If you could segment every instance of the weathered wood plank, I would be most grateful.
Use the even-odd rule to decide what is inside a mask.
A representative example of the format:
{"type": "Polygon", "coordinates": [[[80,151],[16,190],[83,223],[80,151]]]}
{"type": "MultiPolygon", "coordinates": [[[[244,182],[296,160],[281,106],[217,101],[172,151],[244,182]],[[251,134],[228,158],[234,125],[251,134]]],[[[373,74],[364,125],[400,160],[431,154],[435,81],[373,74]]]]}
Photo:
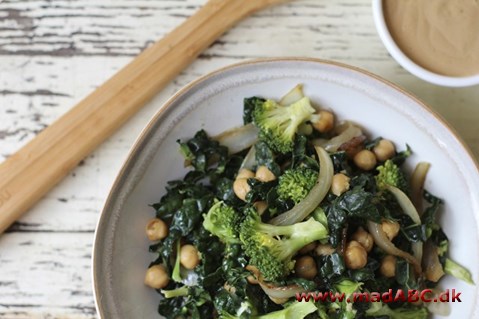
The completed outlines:
{"type": "MultiPolygon", "coordinates": [[[[247,58],[288,55],[303,56],[314,56],[342,61],[371,70],[393,80],[408,88],[431,104],[456,126],[477,153],[477,134],[473,125],[460,125],[465,121],[474,122],[479,118],[470,115],[477,102],[477,94],[474,89],[449,89],[437,87],[416,79],[399,67],[389,58],[374,32],[368,4],[361,0],[356,7],[354,2],[320,3],[309,1],[298,1],[288,6],[278,7],[249,19],[222,38],[160,96],[157,101],[164,101],[170,94],[189,81],[218,67],[247,58]],[[356,18],[354,28],[343,22],[345,18],[350,20],[356,18]],[[284,34],[292,34],[291,41],[284,41],[284,34]],[[360,45],[367,40],[370,46],[360,45]],[[356,34],[347,34],[352,28],[356,34]],[[318,14],[312,14],[310,10],[316,10],[318,14]],[[455,104],[455,110],[449,106],[455,104]]],[[[50,57],[38,56],[28,57],[7,55],[0,58],[6,72],[0,72],[0,100],[2,108],[0,126],[0,158],[8,156],[63,113],[77,101],[128,61],[131,57],[50,57]]],[[[128,149],[139,131],[158,107],[158,103],[151,103],[133,122],[107,142],[102,150],[85,161],[85,167],[72,174],[71,180],[66,182],[69,186],[62,185],[59,189],[76,189],[75,185],[80,185],[96,180],[97,170],[105,170],[101,163],[111,163],[111,176],[102,171],[105,182],[97,187],[103,191],[102,196],[90,198],[72,194],[60,194],[47,197],[18,228],[32,226],[31,231],[45,225],[44,229],[52,229],[65,223],[61,219],[55,226],[48,222],[49,217],[39,217],[42,221],[29,220],[40,214],[36,211],[56,211],[59,205],[54,203],[64,199],[88,198],[86,208],[81,204],[79,210],[98,211],[108,188],[128,149]],[[85,174],[84,179],[78,178],[78,174],[85,174]],[[118,156],[110,156],[115,151],[118,156]],[[75,175],[79,181],[74,183],[75,175]]],[[[66,6],[70,10],[79,10],[74,6],[55,4],[43,5],[43,1],[36,1],[42,7],[60,9],[66,6]]],[[[93,229],[96,220],[92,216],[80,229],[93,229]]],[[[118,4],[99,5],[102,10],[118,10],[118,4]]],[[[181,4],[176,10],[183,5],[185,11],[194,8],[195,4],[181,4]]],[[[139,38],[146,35],[138,27],[136,32],[139,38]]],[[[25,2],[13,2],[9,4],[25,6],[25,2]]],[[[157,14],[161,15],[170,12],[158,10],[157,14]]],[[[72,221],[67,229],[77,224],[72,221]]],[[[49,21],[48,15],[40,21],[49,21]]],[[[67,20],[77,18],[67,16],[67,20]]],[[[96,15],[90,19],[99,19],[96,15]]]]}
{"type": "Polygon", "coordinates": [[[92,297],[90,272],[92,241],[92,234],[70,233],[59,234],[45,233],[39,233],[29,237],[22,233],[11,233],[3,235],[0,241],[0,318],[58,318],[62,317],[83,318],[93,318],[95,312],[92,297]]]}
{"type": "MultiPolygon", "coordinates": [[[[340,61],[367,69],[401,85],[428,103],[454,125],[479,156],[479,134],[476,124],[479,120],[479,91],[477,87],[460,89],[443,88],[423,82],[405,71],[388,55],[374,29],[369,0],[297,0],[288,4],[263,11],[244,21],[221,38],[123,128],[83,162],[77,169],[15,225],[10,232],[0,237],[0,318],[95,318],[90,282],[90,258],[93,233],[98,215],[110,187],[130,147],[151,116],[165,100],[186,83],[217,68],[251,58],[281,56],[309,56],[340,61]]],[[[173,28],[196,10],[205,0],[9,0],[0,2],[0,161],[13,153],[126,63],[141,50],[173,28]]]]}

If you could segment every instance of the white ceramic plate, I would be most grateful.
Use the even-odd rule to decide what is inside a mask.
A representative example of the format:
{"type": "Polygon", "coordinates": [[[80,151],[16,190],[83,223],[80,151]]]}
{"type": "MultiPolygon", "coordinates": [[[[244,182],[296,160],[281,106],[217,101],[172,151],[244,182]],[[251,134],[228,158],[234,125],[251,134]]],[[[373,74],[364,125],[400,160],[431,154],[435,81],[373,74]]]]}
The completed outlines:
{"type": "MultiPolygon", "coordinates": [[[[310,59],[277,59],[249,62],[226,68],[204,77],[187,86],[167,102],[155,116],[136,142],[109,195],[97,226],[93,257],[93,278],[97,309],[102,319],[158,318],[157,306],[160,295],[143,285],[143,278],[149,262],[156,257],[147,252],[149,244],[144,233],[144,228],[148,220],[154,216],[154,212],[148,205],[159,200],[163,193],[167,180],[182,178],[186,172],[175,140],[189,138],[201,127],[213,135],[242,124],[243,98],[255,95],[277,99],[298,83],[304,83],[305,94],[322,107],[332,109],[340,119],[350,119],[362,125],[373,136],[382,136],[393,140],[399,147],[409,143],[415,153],[409,162],[428,161],[433,163],[426,184],[426,188],[446,201],[441,220],[445,233],[449,236],[451,257],[472,271],[475,282],[479,282],[478,268],[479,260],[478,220],[479,202],[479,173],[476,165],[470,154],[459,139],[443,121],[427,107],[416,99],[393,85],[375,76],[355,68],[340,64],[310,59]]],[[[478,288],[448,277],[441,282],[441,286],[462,292],[462,302],[453,304],[450,318],[479,318],[478,288]]]]}

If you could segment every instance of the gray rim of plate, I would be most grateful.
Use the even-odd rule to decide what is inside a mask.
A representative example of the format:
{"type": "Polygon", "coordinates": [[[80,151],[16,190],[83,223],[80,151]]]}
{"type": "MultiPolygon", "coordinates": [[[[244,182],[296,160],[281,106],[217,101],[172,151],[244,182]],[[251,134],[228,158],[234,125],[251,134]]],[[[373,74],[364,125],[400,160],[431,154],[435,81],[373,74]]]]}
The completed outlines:
{"type": "MultiPolygon", "coordinates": [[[[95,304],[97,312],[100,318],[107,319],[106,312],[116,318],[118,314],[115,309],[115,302],[111,291],[113,290],[109,271],[112,265],[112,257],[115,229],[123,204],[127,199],[130,193],[142,177],[151,159],[157,151],[156,145],[160,145],[167,133],[158,134],[161,127],[166,125],[170,128],[176,125],[181,116],[174,121],[169,123],[164,122],[176,105],[180,105],[189,96],[202,90],[211,82],[221,82],[214,91],[204,93],[210,96],[226,90],[234,85],[259,82],[265,80],[291,77],[291,70],[297,68],[316,69],[310,73],[310,77],[323,79],[356,89],[380,101],[387,103],[385,99],[373,93],[379,90],[386,90],[388,94],[393,95],[400,101],[416,105],[415,112],[419,112],[430,120],[448,135],[447,150],[445,145],[443,151],[459,151],[462,156],[460,161],[453,159],[455,164],[463,174],[473,171],[479,176],[479,166],[470,150],[450,125],[439,115],[429,107],[415,97],[394,84],[380,77],[362,69],[338,62],[312,58],[273,58],[248,61],[228,66],[201,77],[182,88],[167,101],[157,112],[143,130],[133,145],[125,161],[112,186],[99,218],[94,237],[92,260],[92,281],[95,304]],[[231,76],[243,75],[240,81],[233,82],[227,80],[231,76]],[[341,78],[342,82],[328,77],[328,73],[341,78]],[[258,69],[265,71],[258,76],[258,69]],[[361,83],[360,88],[356,83],[361,83]]],[[[417,124],[411,111],[402,109],[401,111],[417,124]]],[[[473,317],[479,317],[479,308],[477,304],[473,312],[473,317]]],[[[183,112],[183,116],[194,110],[193,106],[183,112]]],[[[479,189],[479,181],[476,182],[473,188],[479,189]]],[[[479,229],[479,222],[477,217],[476,222],[479,229]]],[[[476,287],[476,298],[479,291],[476,287]]]]}

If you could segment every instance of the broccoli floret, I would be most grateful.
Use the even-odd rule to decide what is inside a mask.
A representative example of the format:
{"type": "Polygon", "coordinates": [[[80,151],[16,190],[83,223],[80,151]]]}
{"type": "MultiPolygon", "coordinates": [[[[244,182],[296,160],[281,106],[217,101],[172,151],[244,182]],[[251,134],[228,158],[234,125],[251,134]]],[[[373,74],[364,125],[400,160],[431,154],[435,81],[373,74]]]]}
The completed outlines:
{"type": "MultiPolygon", "coordinates": [[[[295,302],[281,310],[275,311],[264,315],[258,316],[253,316],[249,318],[253,319],[301,319],[305,318],[309,314],[314,312],[318,309],[313,302],[295,302]]],[[[221,319],[238,319],[242,317],[237,316],[226,313],[222,313],[220,316],[221,319]]]]}
{"type": "Polygon", "coordinates": [[[258,105],[254,110],[253,115],[253,122],[260,130],[260,138],[263,140],[274,150],[281,153],[285,153],[292,151],[295,137],[299,126],[310,118],[315,111],[310,104],[309,98],[303,97],[302,99],[288,106],[282,106],[272,100],[268,100],[263,103],[258,105]]]}
{"type": "Polygon", "coordinates": [[[229,244],[240,243],[238,236],[237,230],[240,222],[240,218],[237,212],[230,206],[229,206],[222,201],[217,201],[204,216],[203,227],[207,230],[212,234],[218,237],[223,242],[229,244]]]}
{"type": "Polygon", "coordinates": [[[403,171],[391,160],[387,160],[383,165],[377,167],[378,175],[375,177],[377,186],[381,190],[386,189],[387,185],[393,186],[398,188],[404,192],[408,194],[409,184],[405,175],[403,171]]]}
{"type": "Polygon", "coordinates": [[[386,305],[384,305],[380,302],[374,302],[368,310],[366,310],[366,316],[378,317],[387,316],[391,319],[428,319],[428,310],[424,307],[407,308],[403,306],[399,308],[393,309],[386,305]]]}
{"type": "MultiPolygon", "coordinates": [[[[363,283],[359,282],[352,281],[348,279],[342,279],[339,283],[335,284],[335,287],[339,293],[344,293],[345,298],[349,299],[354,293],[359,291],[363,283]]],[[[338,300],[333,304],[329,307],[333,309],[338,309],[341,314],[339,318],[346,319],[352,319],[356,317],[357,310],[353,306],[353,304],[344,300],[339,302],[338,300]]]]}
{"type": "Polygon", "coordinates": [[[244,250],[247,256],[250,257],[250,263],[258,268],[262,276],[269,281],[276,281],[288,275],[295,265],[292,259],[296,252],[306,245],[314,241],[327,238],[328,233],[325,227],[319,222],[311,218],[306,221],[286,226],[278,226],[262,223],[258,213],[252,208],[245,210],[245,218],[240,227],[240,239],[244,250]]]}
{"type": "Polygon", "coordinates": [[[286,170],[284,174],[279,177],[279,181],[277,189],[277,193],[281,199],[286,200],[290,199],[296,204],[305,198],[309,192],[315,184],[318,176],[318,173],[311,169],[306,167],[301,167],[293,169],[286,170]]]}

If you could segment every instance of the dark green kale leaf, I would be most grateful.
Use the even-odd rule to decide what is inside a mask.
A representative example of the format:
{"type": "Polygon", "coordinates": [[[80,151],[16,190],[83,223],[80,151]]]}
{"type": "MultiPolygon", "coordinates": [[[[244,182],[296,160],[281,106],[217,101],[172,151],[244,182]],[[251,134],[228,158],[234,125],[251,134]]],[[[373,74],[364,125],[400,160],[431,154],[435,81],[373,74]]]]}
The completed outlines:
{"type": "Polygon", "coordinates": [[[377,198],[373,194],[366,191],[360,187],[357,186],[335,198],[328,204],[323,207],[328,219],[328,224],[330,231],[330,242],[335,248],[340,243],[342,231],[348,221],[351,219],[359,221],[370,220],[376,222],[380,222],[381,218],[381,214],[379,210],[380,204],[377,198]]]}
{"type": "Polygon", "coordinates": [[[350,182],[350,188],[354,188],[358,187],[363,189],[368,192],[375,194],[377,193],[377,186],[375,178],[373,174],[367,173],[360,173],[360,174],[353,176],[350,182]]]}
{"type": "Polygon", "coordinates": [[[369,220],[377,222],[381,222],[381,216],[376,205],[378,204],[375,200],[375,198],[373,194],[364,190],[360,187],[354,187],[354,188],[342,194],[338,198],[336,205],[347,212],[349,217],[356,218],[360,218],[369,220]]]}
{"type": "Polygon", "coordinates": [[[164,298],[159,302],[158,313],[168,319],[186,318],[197,319],[210,318],[212,313],[214,312],[214,307],[210,295],[203,289],[197,286],[193,286],[188,289],[188,293],[185,297],[169,298],[164,298]]]}
{"type": "Polygon", "coordinates": [[[276,156],[272,149],[268,146],[266,142],[260,141],[255,144],[255,158],[258,166],[265,165],[275,176],[279,176],[281,173],[281,169],[279,164],[275,160],[276,156]]]}
{"type": "Polygon", "coordinates": [[[220,174],[224,172],[228,156],[228,151],[227,147],[220,145],[219,142],[209,138],[207,134],[204,130],[199,130],[193,138],[185,142],[178,141],[180,147],[180,151],[184,157],[186,164],[193,166],[196,171],[207,173],[213,173],[220,174]]]}
{"type": "Polygon", "coordinates": [[[197,227],[186,237],[187,241],[193,244],[198,250],[201,256],[201,262],[194,270],[198,275],[198,284],[208,291],[212,292],[222,280],[222,276],[221,267],[225,246],[219,241],[217,237],[211,235],[207,230],[202,227],[197,227]]]}
{"type": "Polygon", "coordinates": [[[427,240],[426,231],[426,225],[421,224],[423,225],[412,225],[405,227],[401,227],[401,233],[406,237],[408,241],[413,242],[417,242],[421,241],[424,242],[427,240]]]}
{"type": "Polygon", "coordinates": [[[427,207],[422,216],[422,224],[426,225],[427,229],[426,230],[426,234],[428,238],[431,234],[435,230],[441,229],[437,221],[437,215],[441,208],[443,203],[443,201],[439,198],[426,191],[424,191],[423,195],[425,200],[430,204],[429,207],[427,207]]]}
{"type": "Polygon", "coordinates": [[[410,265],[405,259],[401,258],[397,258],[396,265],[396,277],[397,282],[401,285],[403,289],[407,290],[412,289],[418,290],[419,286],[413,272],[413,270],[410,265]]]}
{"type": "Polygon", "coordinates": [[[337,253],[333,253],[333,254],[325,256],[318,257],[319,262],[318,264],[323,265],[319,269],[319,276],[326,282],[331,283],[331,279],[341,276],[346,270],[344,260],[342,256],[337,253]]]}
{"type": "Polygon", "coordinates": [[[185,199],[183,202],[183,206],[177,211],[173,217],[172,222],[170,226],[170,231],[178,231],[183,236],[187,236],[194,229],[199,226],[202,220],[202,214],[206,212],[213,202],[214,197],[210,193],[208,196],[201,198],[196,199],[194,198],[185,199]]]}
{"type": "Polygon", "coordinates": [[[258,285],[252,285],[248,283],[247,278],[251,273],[244,268],[248,265],[248,260],[242,249],[240,243],[226,246],[225,255],[221,266],[223,278],[223,281],[228,289],[222,287],[214,297],[215,307],[219,313],[237,314],[238,309],[242,309],[243,312],[239,318],[249,318],[254,314],[262,314],[277,310],[277,306],[273,304],[258,285]]]}
{"type": "Polygon", "coordinates": [[[248,98],[245,98],[244,101],[243,116],[243,120],[244,124],[252,123],[253,119],[253,112],[255,108],[259,105],[262,105],[266,100],[262,98],[256,97],[252,97],[248,98]]]}
{"type": "Polygon", "coordinates": [[[362,269],[350,270],[348,271],[349,275],[349,278],[353,280],[354,281],[361,282],[365,282],[373,280],[375,280],[375,272],[379,267],[380,266],[378,261],[374,258],[370,257],[368,257],[368,261],[365,267],[361,268],[362,269]]]}
{"type": "Polygon", "coordinates": [[[168,236],[164,239],[158,243],[151,245],[149,251],[153,253],[158,253],[159,255],[157,259],[151,264],[163,264],[166,268],[169,273],[173,268],[173,257],[176,251],[176,245],[177,241],[181,239],[181,232],[177,230],[169,231],[168,236]]]}
{"type": "Polygon", "coordinates": [[[313,281],[302,278],[298,278],[297,277],[287,280],[285,286],[292,285],[294,284],[299,286],[305,290],[306,291],[315,291],[317,287],[317,284],[313,281]]]}
{"type": "Polygon", "coordinates": [[[323,207],[323,209],[327,216],[328,225],[330,233],[329,241],[333,247],[337,247],[341,241],[342,229],[346,225],[347,221],[347,212],[339,207],[337,204],[337,198],[334,201],[327,205],[323,207]]]}
{"type": "Polygon", "coordinates": [[[379,142],[381,141],[382,137],[381,137],[374,138],[376,139],[366,141],[364,145],[365,149],[370,150],[371,150],[378,145],[379,142]]]}
{"type": "Polygon", "coordinates": [[[216,183],[215,186],[215,197],[220,200],[231,206],[236,207],[244,205],[244,204],[235,194],[233,190],[233,185],[234,181],[231,179],[225,177],[223,178],[219,178],[216,183]]]}
{"type": "Polygon", "coordinates": [[[238,282],[244,287],[246,284],[246,277],[250,274],[245,268],[248,263],[247,257],[242,249],[240,244],[227,245],[224,254],[224,258],[221,265],[223,272],[223,277],[224,281],[236,287],[238,282]]]}
{"type": "Polygon", "coordinates": [[[412,150],[409,145],[406,144],[406,150],[399,152],[393,157],[391,159],[395,165],[401,166],[412,153],[412,150]]]}
{"type": "Polygon", "coordinates": [[[309,144],[306,136],[302,135],[296,135],[293,148],[291,160],[291,168],[296,168],[300,166],[305,166],[314,170],[317,171],[319,170],[319,164],[316,158],[316,152],[311,144],[309,144]]]}
{"type": "Polygon", "coordinates": [[[346,152],[342,151],[338,152],[336,152],[330,155],[332,162],[333,162],[334,172],[337,173],[344,171],[345,171],[348,176],[351,176],[353,171],[350,165],[349,166],[349,161],[346,152]]]}
{"type": "Polygon", "coordinates": [[[246,197],[246,201],[249,203],[253,203],[256,201],[265,201],[268,199],[268,195],[273,188],[277,185],[277,180],[272,181],[268,182],[263,182],[253,178],[249,178],[251,179],[248,179],[248,184],[251,188],[246,197]]]}

